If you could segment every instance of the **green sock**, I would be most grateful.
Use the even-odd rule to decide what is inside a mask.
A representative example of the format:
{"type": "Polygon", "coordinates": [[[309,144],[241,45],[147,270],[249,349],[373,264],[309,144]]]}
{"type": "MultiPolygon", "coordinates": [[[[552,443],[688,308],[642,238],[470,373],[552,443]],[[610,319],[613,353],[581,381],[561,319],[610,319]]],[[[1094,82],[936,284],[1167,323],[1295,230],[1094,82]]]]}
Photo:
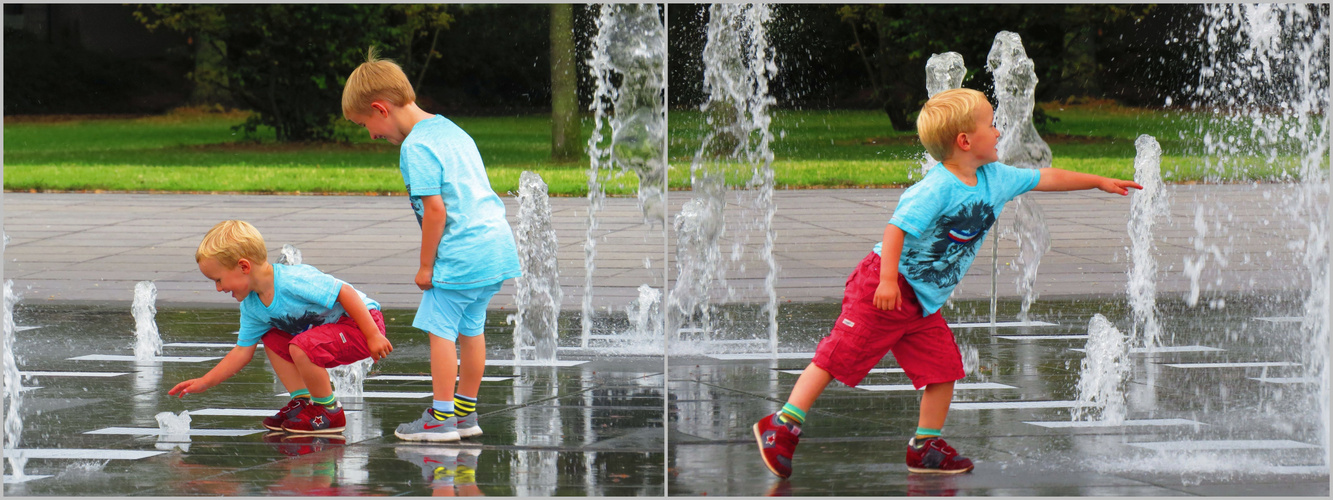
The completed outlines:
{"type": "Polygon", "coordinates": [[[319,404],[329,409],[335,408],[336,404],[336,399],[334,395],[330,394],[330,395],[324,398],[312,398],[312,401],[317,404],[319,404]]]}
{"type": "Polygon", "coordinates": [[[918,445],[924,440],[932,437],[937,438],[941,436],[941,429],[933,429],[921,427],[917,428],[914,438],[918,445]]]}
{"type": "Polygon", "coordinates": [[[291,392],[291,399],[303,399],[310,400],[311,398],[310,394],[308,389],[302,389],[291,392]]]}
{"type": "Polygon", "coordinates": [[[778,418],[785,423],[795,423],[798,425],[803,425],[806,418],[806,413],[796,406],[789,403],[787,403],[778,414],[778,418]]]}

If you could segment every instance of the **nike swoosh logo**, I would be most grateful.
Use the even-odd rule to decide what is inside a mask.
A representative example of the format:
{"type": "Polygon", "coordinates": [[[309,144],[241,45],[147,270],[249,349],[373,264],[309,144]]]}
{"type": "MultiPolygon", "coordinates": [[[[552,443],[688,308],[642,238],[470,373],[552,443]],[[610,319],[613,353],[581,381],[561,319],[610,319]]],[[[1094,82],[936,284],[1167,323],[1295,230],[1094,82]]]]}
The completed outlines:
{"type": "Polygon", "coordinates": [[[424,424],[423,427],[426,430],[430,430],[436,428],[441,427],[445,424],[435,424],[437,425],[424,424]]]}

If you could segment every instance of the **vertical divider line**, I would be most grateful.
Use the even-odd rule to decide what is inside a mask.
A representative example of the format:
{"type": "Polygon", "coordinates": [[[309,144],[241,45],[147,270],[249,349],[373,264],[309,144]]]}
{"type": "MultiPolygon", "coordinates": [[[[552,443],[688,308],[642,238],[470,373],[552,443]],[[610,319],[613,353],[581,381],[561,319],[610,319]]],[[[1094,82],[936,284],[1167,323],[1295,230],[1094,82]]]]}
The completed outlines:
{"type": "Polygon", "coordinates": [[[670,212],[668,200],[669,192],[669,153],[668,149],[670,142],[669,111],[669,4],[663,2],[662,7],[663,30],[664,36],[663,83],[663,160],[662,196],[663,212],[663,287],[661,317],[663,328],[662,358],[663,362],[663,479],[664,496],[669,496],[669,412],[669,352],[671,333],[668,329],[670,277],[669,244],[669,230],[670,212]]]}

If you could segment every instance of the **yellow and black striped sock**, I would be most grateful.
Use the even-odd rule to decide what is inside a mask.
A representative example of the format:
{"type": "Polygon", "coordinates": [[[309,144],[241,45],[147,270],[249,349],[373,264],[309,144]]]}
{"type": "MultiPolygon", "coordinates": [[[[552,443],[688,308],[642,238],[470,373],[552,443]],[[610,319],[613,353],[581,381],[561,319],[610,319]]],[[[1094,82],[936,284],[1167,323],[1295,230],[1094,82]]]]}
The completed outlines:
{"type": "Polygon", "coordinates": [[[451,411],[442,411],[436,408],[431,408],[430,410],[431,414],[435,419],[440,420],[445,420],[451,417],[453,417],[456,415],[451,411]]]}
{"type": "Polygon", "coordinates": [[[454,412],[455,416],[461,418],[475,412],[477,398],[464,396],[455,394],[454,399],[454,404],[455,408],[454,412]]]}

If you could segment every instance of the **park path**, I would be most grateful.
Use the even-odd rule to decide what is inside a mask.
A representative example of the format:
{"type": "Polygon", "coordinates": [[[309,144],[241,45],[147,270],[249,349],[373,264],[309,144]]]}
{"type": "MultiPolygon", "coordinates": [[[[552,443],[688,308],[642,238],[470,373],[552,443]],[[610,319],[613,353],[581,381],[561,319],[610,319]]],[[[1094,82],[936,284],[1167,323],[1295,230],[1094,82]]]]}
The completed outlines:
{"type": "MultiPolygon", "coordinates": [[[[411,282],[416,266],[420,232],[406,197],[36,193],[4,193],[4,231],[12,239],[4,254],[4,273],[27,303],[130,303],[136,281],[154,280],[160,305],[176,307],[232,307],[231,297],[218,293],[199,273],[192,257],[200,237],[217,221],[235,218],[253,222],[265,235],[273,259],[284,243],[301,249],[304,261],[351,283],[389,308],[415,308],[421,294],[411,282]]],[[[1309,286],[1291,244],[1306,229],[1283,214],[1280,200],[1296,189],[1284,184],[1170,186],[1171,215],[1157,225],[1158,295],[1186,293],[1191,285],[1182,268],[1184,257],[1196,255],[1195,206],[1208,211],[1224,206],[1231,218],[1217,227],[1211,219],[1204,244],[1232,248],[1225,269],[1212,261],[1201,276],[1206,291],[1291,290],[1309,286]]],[[[779,269],[775,284],[780,302],[839,301],[846,276],[878,239],[903,189],[819,189],[776,191],[775,259],[779,269]]],[[[1051,233],[1051,249],[1043,258],[1036,286],[1043,298],[1124,296],[1126,286],[1129,198],[1093,191],[1066,193],[1032,193],[1044,211],[1051,233]]],[[[674,252],[674,241],[665,245],[661,227],[643,224],[634,198],[609,198],[600,214],[593,305],[621,309],[637,296],[640,284],[662,286],[663,255],[674,252]]],[[[586,198],[550,198],[565,309],[578,309],[582,303],[588,204],[586,198]]],[[[766,265],[755,257],[761,235],[732,229],[722,253],[730,255],[733,243],[742,242],[742,261],[726,273],[737,302],[760,301],[766,265]]],[[[991,264],[989,241],[953,297],[959,300],[989,297],[991,264]]],[[[1008,266],[1018,252],[1013,235],[1004,235],[999,246],[999,296],[1013,299],[1017,272],[1008,266]]],[[[514,308],[512,279],[491,303],[493,310],[514,308]]],[[[689,192],[670,192],[668,202],[674,214],[689,197],[689,192]]],[[[1012,227],[1015,209],[1011,203],[997,224],[1002,233],[1012,227]]],[[[512,226],[517,227],[517,198],[503,197],[512,226]]],[[[741,217],[733,204],[727,217],[741,217]]]]}

